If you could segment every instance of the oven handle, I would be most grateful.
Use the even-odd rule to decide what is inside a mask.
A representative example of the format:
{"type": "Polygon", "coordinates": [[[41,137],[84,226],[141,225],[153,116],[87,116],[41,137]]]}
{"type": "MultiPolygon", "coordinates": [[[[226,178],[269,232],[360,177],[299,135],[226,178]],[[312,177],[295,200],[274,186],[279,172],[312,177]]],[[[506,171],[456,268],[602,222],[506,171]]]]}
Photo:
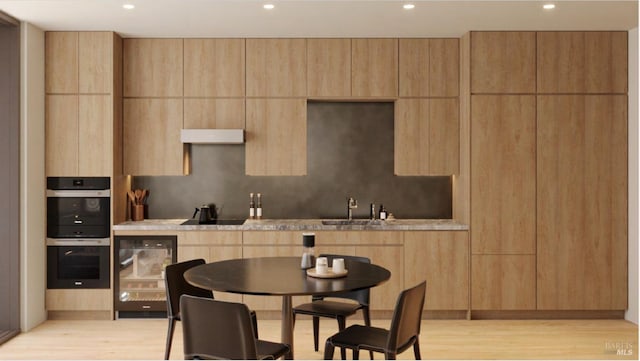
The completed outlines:
{"type": "Polygon", "coordinates": [[[66,238],[46,238],[46,246],[110,246],[110,238],[86,238],[82,239],[66,238]]]}
{"type": "Polygon", "coordinates": [[[47,189],[46,192],[46,197],[56,197],[63,198],[70,197],[74,198],[83,197],[110,197],[110,190],[51,190],[47,189]]]}

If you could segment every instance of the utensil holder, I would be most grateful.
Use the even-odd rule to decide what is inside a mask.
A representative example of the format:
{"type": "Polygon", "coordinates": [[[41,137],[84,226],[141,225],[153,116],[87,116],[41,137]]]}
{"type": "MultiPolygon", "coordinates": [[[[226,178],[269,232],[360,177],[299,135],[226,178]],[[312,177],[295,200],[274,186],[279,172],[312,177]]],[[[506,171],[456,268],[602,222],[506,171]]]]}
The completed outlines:
{"type": "Polygon", "coordinates": [[[139,204],[141,205],[133,205],[132,220],[135,221],[143,221],[144,219],[144,212],[145,208],[143,204],[139,204]]]}

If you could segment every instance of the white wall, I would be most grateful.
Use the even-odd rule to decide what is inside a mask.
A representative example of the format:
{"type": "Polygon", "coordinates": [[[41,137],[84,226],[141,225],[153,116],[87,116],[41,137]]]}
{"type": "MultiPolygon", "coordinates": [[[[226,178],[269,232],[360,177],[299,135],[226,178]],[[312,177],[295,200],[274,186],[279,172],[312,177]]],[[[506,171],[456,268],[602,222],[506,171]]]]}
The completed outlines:
{"type": "Polygon", "coordinates": [[[44,31],[28,23],[21,22],[21,92],[20,96],[21,118],[21,176],[20,206],[21,214],[20,256],[21,292],[21,330],[25,332],[45,321],[47,316],[45,305],[46,273],[45,216],[45,180],[44,157],[45,130],[44,65],[44,31]]]}
{"type": "Polygon", "coordinates": [[[638,69],[638,55],[639,47],[638,28],[633,28],[628,35],[628,72],[629,76],[628,103],[628,182],[628,275],[628,308],[624,318],[638,325],[638,272],[638,246],[640,233],[639,210],[640,199],[639,194],[640,134],[638,106],[639,95],[638,90],[638,82],[639,78],[638,69]]]}

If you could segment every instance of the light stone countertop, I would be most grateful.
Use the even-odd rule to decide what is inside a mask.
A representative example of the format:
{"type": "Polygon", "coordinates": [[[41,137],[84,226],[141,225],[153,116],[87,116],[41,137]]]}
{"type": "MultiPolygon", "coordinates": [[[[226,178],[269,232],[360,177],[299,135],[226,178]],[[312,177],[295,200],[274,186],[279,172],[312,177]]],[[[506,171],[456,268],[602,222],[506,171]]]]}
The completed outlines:
{"type": "Polygon", "coordinates": [[[114,231],[189,231],[212,230],[259,231],[322,231],[341,230],[345,231],[352,230],[391,231],[442,231],[469,230],[469,225],[448,219],[398,219],[382,221],[365,222],[368,220],[354,220],[358,222],[363,222],[367,224],[337,224],[327,225],[323,224],[321,219],[275,219],[247,220],[241,225],[180,225],[187,219],[147,219],[143,221],[128,221],[113,226],[114,231]]]}

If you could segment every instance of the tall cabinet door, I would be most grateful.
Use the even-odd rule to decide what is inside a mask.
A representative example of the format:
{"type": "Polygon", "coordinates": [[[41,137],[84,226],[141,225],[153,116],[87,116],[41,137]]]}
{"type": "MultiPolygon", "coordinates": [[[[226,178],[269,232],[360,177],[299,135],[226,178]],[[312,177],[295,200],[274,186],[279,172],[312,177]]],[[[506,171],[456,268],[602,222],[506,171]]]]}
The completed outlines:
{"type": "Polygon", "coordinates": [[[78,176],[78,155],[79,151],[78,138],[78,95],[46,95],[46,103],[45,148],[46,176],[78,176]]]}
{"type": "Polygon", "coordinates": [[[538,219],[537,302],[539,309],[581,309],[585,310],[608,309],[622,310],[626,308],[627,296],[627,108],[627,97],[623,95],[555,95],[538,97],[538,159],[537,180],[538,188],[537,215],[538,219]]]}
{"type": "Polygon", "coordinates": [[[471,183],[472,202],[471,207],[472,249],[473,254],[535,254],[536,249],[535,228],[536,187],[535,182],[536,166],[535,95],[488,95],[486,96],[472,96],[471,183]]]}

